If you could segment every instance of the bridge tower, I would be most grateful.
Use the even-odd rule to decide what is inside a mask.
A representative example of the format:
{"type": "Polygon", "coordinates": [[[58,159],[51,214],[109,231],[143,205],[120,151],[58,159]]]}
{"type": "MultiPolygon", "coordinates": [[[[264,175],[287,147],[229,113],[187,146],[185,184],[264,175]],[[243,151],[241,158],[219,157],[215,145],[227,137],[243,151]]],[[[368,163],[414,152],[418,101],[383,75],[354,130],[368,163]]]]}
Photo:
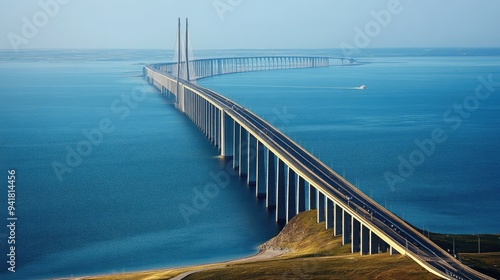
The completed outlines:
{"type": "Polygon", "coordinates": [[[188,22],[188,18],[186,18],[185,36],[184,40],[182,39],[181,26],[181,20],[182,19],[178,18],[178,22],[177,41],[175,48],[174,55],[174,59],[176,66],[174,72],[176,79],[176,91],[175,93],[176,99],[175,103],[177,108],[184,112],[184,87],[181,85],[183,80],[190,82],[196,76],[194,72],[191,71],[195,70],[191,66],[193,57],[192,53],[192,49],[190,48],[189,31],[188,22]]]}
{"type": "Polygon", "coordinates": [[[176,105],[177,107],[179,102],[179,98],[180,84],[179,84],[181,69],[181,61],[182,59],[180,50],[181,50],[182,41],[181,40],[181,21],[179,17],[178,19],[178,25],[177,44],[176,48],[177,52],[177,63],[176,92],[176,105]]]}
{"type": "Polygon", "coordinates": [[[189,57],[189,39],[188,22],[188,18],[186,18],[186,23],[185,42],[185,52],[186,70],[186,80],[189,81],[190,81],[190,76],[189,57]]]}

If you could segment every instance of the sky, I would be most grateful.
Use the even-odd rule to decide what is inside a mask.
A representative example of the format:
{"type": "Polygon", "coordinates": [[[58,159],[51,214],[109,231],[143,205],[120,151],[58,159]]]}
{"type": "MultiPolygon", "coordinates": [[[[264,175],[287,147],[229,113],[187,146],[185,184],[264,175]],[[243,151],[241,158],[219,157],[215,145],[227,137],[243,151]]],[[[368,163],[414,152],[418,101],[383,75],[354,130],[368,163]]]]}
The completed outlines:
{"type": "Polygon", "coordinates": [[[500,0],[336,0],[122,0],[0,0],[0,49],[74,48],[78,49],[97,48],[141,49],[173,49],[176,41],[177,18],[189,18],[190,36],[193,49],[235,49],[352,48],[415,47],[424,48],[449,47],[500,47],[500,0]]]}

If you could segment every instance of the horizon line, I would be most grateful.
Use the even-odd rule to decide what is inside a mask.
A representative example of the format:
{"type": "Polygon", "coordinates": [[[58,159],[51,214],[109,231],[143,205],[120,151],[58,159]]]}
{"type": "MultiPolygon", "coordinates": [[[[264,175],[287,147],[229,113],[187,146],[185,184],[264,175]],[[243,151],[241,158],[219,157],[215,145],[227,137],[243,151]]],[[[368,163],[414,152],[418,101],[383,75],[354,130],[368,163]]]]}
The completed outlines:
{"type": "MultiPolygon", "coordinates": [[[[11,51],[16,52],[25,51],[48,50],[149,50],[170,51],[174,51],[169,49],[155,48],[110,48],[106,47],[98,48],[83,48],[69,47],[65,48],[57,47],[49,47],[47,48],[28,48],[20,49],[16,50],[11,48],[0,48],[0,51],[11,51]]],[[[360,50],[358,51],[367,50],[396,49],[414,49],[418,50],[425,49],[423,50],[446,49],[500,49],[500,46],[490,47],[492,46],[484,47],[479,46],[469,47],[454,46],[452,47],[369,47],[358,49],[360,48],[352,48],[346,50],[360,50]]],[[[296,48],[219,48],[221,49],[213,48],[207,48],[195,49],[192,51],[218,51],[222,50],[226,51],[243,50],[344,50],[341,48],[303,48],[300,47],[296,48]]]]}

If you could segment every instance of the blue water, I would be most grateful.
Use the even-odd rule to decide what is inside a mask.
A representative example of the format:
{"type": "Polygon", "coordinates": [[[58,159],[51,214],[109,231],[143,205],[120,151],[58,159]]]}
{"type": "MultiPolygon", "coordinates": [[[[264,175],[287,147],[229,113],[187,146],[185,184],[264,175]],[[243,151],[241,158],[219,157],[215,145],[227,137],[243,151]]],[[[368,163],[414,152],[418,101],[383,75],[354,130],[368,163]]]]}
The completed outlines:
{"type": "MultiPolygon", "coordinates": [[[[0,171],[5,174],[0,201],[1,220],[7,225],[6,185],[8,168],[17,170],[16,274],[6,272],[7,234],[4,226],[0,226],[0,279],[38,279],[140,270],[225,260],[255,253],[256,246],[278,233],[273,213],[269,213],[244,182],[234,176],[227,176],[226,164],[198,129],[140,77],[144,63],[167,61],[172,54],[159,51],[112,50],[77,51],[25,51],[18,53],[2,52],[0,58],[0,171]],[[55,162],[68,165],[66,156],[87,141],[84,131],[97,131],[101,123],[113,128],[96,138],[80,161],[71,162],[72,173],[63,173],[61,182],[51,166],[55,162]],[[217,178],[230,178],[221,183],[217,178]]],[[[360,55],[362,60],[372,63],[360,66],[244,73],[208,79],[198,82],[229,96],[270,121],[383,205],[418,226],[442,232],[498,233],[500,228],[496,213],[500,196],[498,190],[500,103],[498,91],[479,103],[479,107],[455,130],[443,118],[443,113],[472,94],[479,83],[477,77],[492,74],[494,80],[500,80],[500,52],[496,50],[456,50],[377,50],[360,55]],[[397,173],[399,155],[406,157],[416,148],[414,141],[429,138],[434,128],[442,128],[449,136],[405,181],[391,188],[383,177],[386,171],[397,173]],[[364,92],[353,88],[363,84],[368,87],[364,92]]],[[[286,50],[282,51],[252,51],[251,54],[334,54],[329,51],[286,50]]],[[[250,51],[199,52],[198,57],[242,55],[250,51]]]]}

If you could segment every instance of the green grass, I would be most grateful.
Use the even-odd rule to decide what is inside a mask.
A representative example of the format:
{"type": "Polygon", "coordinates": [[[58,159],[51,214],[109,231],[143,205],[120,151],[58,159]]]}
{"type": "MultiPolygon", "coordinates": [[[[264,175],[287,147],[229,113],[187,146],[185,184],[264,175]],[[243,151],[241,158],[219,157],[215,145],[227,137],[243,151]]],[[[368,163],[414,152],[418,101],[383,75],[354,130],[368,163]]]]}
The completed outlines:
{"type": "MultiPolygon", "coordinates": [[[[474,235],[441,234],[429,233],[429,238],[435,243],[442,248],[452,253],[453,251],[453,239],[455,242],[455,253],[478,253],[478,237],[474,235]]],[[[500,252],[500,235],[488,235],[480,235],[480,241],[481,253],[492,252],[500,252]]]]}
{"type": "Polygon", "coordinates": [[[277,260],[255,263],[233,265],[223,268],[199,272],[185,278],[190,280],[215,279],[260,279],[264,280],[287,279],[401,279],[409,280],[432,279],[440,279],[426,271],[411,260],[403,256],[390,256],[386,254],[378,256],[362,256],[356,255],[340,257],[311,257],[277,260]]]}
{"type": "Polygon", "coordinates": [[[476,270],[497,279],[500,279],[500,255],[499,251],[494,253],[483,253],[479,254],[465,253],[461,254],[462,262],[466,264],[476,270]]]}

